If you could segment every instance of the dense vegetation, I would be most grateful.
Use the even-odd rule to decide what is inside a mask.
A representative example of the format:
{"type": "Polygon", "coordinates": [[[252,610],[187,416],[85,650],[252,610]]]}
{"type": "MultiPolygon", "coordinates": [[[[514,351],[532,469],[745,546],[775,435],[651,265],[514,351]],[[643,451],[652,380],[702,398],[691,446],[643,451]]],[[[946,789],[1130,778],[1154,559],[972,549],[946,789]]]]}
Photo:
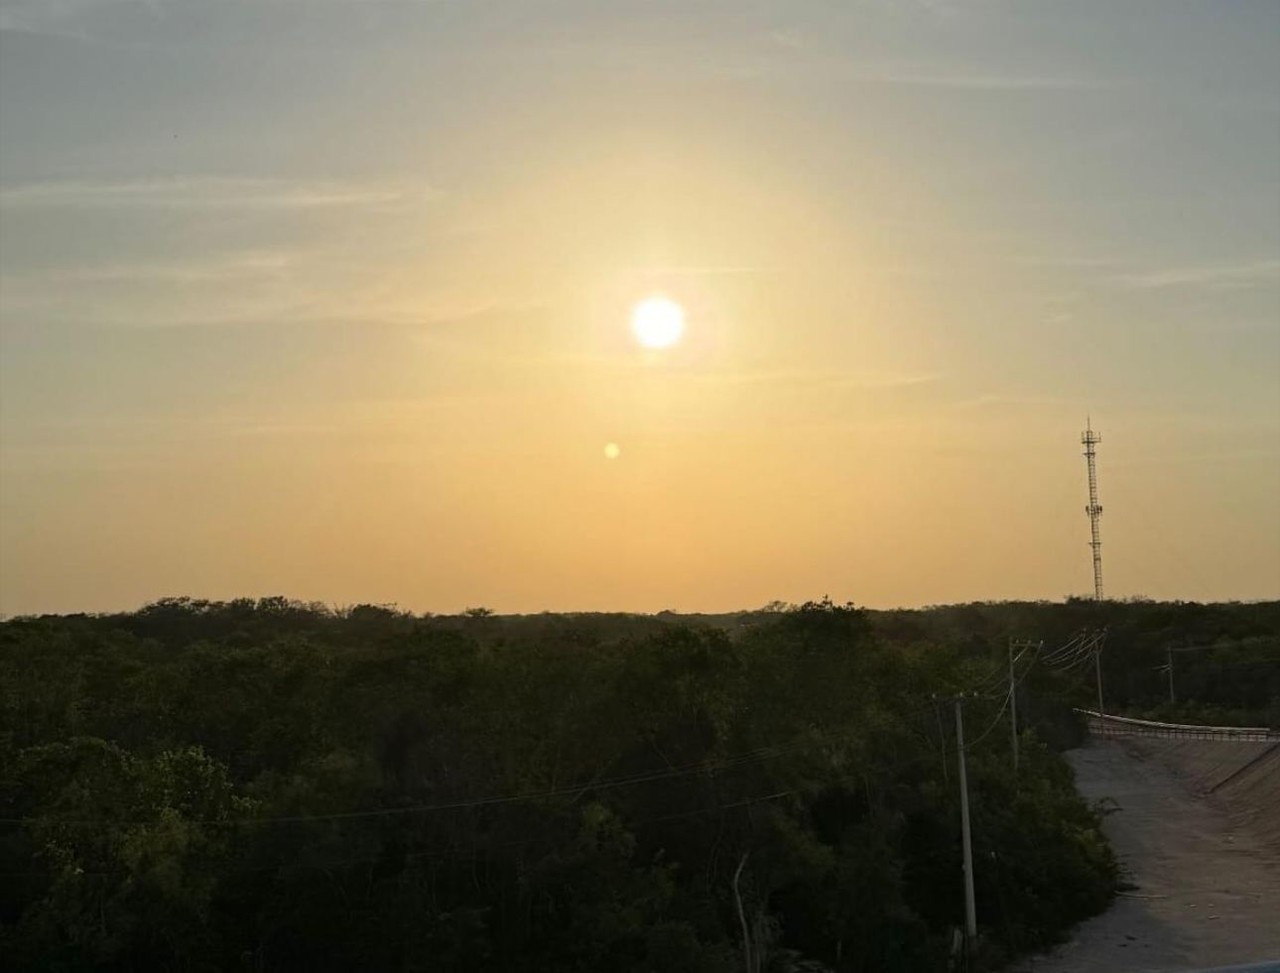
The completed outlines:
{"type": "Polygon", "coordinates": [[[944,970],[953,931],[963,918],[952,706],[931,697],[978,689],[965,708],[979,911],[986,963],[1046,943],[1108,902],[1117,876],[1094,813],[1075,796],[1067,764],[1052,750],[1079,732],[1068,707],[1093,685],[1075,672],[1029,669],[1018,692],[1026,722],[1015,776],[999,686],[1008,635],[1065,640],[1082,627],[1110,626],[1106,679],[1130,699],[1158,698],[1162,683],[1140,662],[1114,663],[1127,639],[1162,654],[1166,638],[1236,638],[1280,632],[1276,606],[978,605],[918,612],[868,613],[826,602],[730,617],[412,615],[370,605],[338,612],[276,599],[209,603],[175,599],[127,615],[23,618],[0,624],[0,955],[13,967],[48,969],[386,969],[454,971],[944,970]]]}
{"type": "MultiPolygon", "coordinates": [[[[1280,729],[1280,602],[1207,604],[1156,602],[1144,599],[1100,603],[1072,598],[1064,603],[989,603],[871,614],[878,633],[891,641],[922,641],[955,646],[1001,646],[1006,636],[1043,640],[1046,652],[1068,641],[1074,633],[1087,629],[1105,633],[1100,663],[1107,712],[1169,721],[1226,725],[1268,725],[1280,729]],[[1170,703],[1166,666],[1171,654],[1174,662],[1175,701],[1170,703]]],[[[1091,664],[1069,673],[1075,705],[1097,708],[1095,673],[1091,664]]]]}

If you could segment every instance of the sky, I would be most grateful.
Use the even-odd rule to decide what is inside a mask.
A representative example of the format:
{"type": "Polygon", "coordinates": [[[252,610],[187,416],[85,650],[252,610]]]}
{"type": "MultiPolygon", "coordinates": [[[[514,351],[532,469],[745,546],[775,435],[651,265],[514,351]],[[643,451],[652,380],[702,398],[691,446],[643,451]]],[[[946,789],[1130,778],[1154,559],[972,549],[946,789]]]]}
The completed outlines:
{"type": "Polygon", "coordinates": [[[1079,439],[1088,418],[1102,437],[1098,461],[1106,594],[1189,600],[1280,598],[1280,2],[1162,0],[786,0],[0,0],[0,614],[121,610],[174,594],[210,598],[279,594],[332,604],[393,603],[415,611],[721,611],[824,596],[876,607],[1092,594],[1085,470],[1079,439]],[[633,303],[659,293],[686,309],[684,340],[663,352],[640,348],[627,326],[633,303]]]}

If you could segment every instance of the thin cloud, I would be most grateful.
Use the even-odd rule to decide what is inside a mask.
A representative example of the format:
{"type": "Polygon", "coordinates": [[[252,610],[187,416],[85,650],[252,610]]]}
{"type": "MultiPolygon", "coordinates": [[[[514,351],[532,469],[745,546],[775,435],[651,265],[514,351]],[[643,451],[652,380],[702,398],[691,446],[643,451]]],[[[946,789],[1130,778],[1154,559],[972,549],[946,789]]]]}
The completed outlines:
{"type": "Polygon", "coordinates": [[[944,377],[940,372],[899,373],[895,372],[873,373],[817,372],[801,369],[773,369],[765,370],[722,371],[704,373],[698,377],[709,384],[734,386],[751,385],[785,386],[790,385],[812,388],[828,388],[878,390],[900,389],[936,383],[944,377]]]}
{"type": "Polygon", "coordinates": [[[1030,267],[1058,268],[1088,270],[1115,269],[1121,264],[1117,259],[1103,257],[1059,255],[1040,255],[1021,253],[1015,253],[1002,256],[1003,261],[1030,267]]]}
{"type": "MultiPolygon", "coordinates": [[[[20,33],[61,37],[90,42],[99,39],[79,28],[79,24],[102,11],[121,11],[140,10],[155,20],[163,19],[170,10],[184,6],[191,8],[198,7],[200,0],[112,0],[0,0],[0,32],[20,33]]],[[[354,7],[415,2],[424,6],[445,0],[329,0],[334,4],[346,4],[354,7]]],[[[280,6],[305,5],[301,0],[239,0],[240,5],[247,8],[268,3],[280,6]]]]}
{"type": "Polygon", "coordinates": [[[788,29],[780,29],[769,32],[768,37],[771,42],[779,47],[794,50],[804,49],[808,42],[806,35],[797,29],[790,28],[788,29]]]}
{"type": "Polygon", "coordinates": [[[68,38],[83,41],[93,41],[92,37],[76,25],[88,15],[104,8],[135,8],[143,10],[155,18],[161,17],[164,0],[3,0],[0,4],[0,32],[29,34],[68,38]]]}
{"type": "Polygon", "coordinates": [[[208,282],[218,283],[249,278],[276,277],[298,267],[302,257],[298,252],[281,250],[263,250],[238,253],[201,261],[117,263],[83,268],[60,273],[56,276],[88,283],[154,282],[159,283],[188,284],[208,282]]]}
{"type": "Polygon", "coordinates": [[[1219,290],[1238,289],[1274,285],[1280,282],[1280,260],[1270,259],[1227,264],[1188,266],[1162,269],[1114,276],[1113,280],[1125,286],[1140,289],[1158,289],[1184,287],[1194,287],[1219,290]]]}
{"type": "Polygon", "coordinates": [[[46,22],[30,17],[23,12],[0,6],[0,33],[25,34],[53,37],[60,37],[83,41],[89,38],[82,32],[57,26],[57,22],[46,22]]]}
{"type": "Polygon", "coordinates": [[[429,186],[411,190],[405,187],[331,182],[296,182],[288,180],[203,176],[119,181],[71,180],[27,183],[0,188],[0,208],[80,208],[152,206],[163,207],[299,210],[389,206],[432,199],[437,195],[429,186]]]}
{"type": "Polygon", "coordinates": [[[954,403],[954,408],[963,410],[972,409],[996,409],[1004,411],[1042,407],[1059,407],[1073,404],[1077,400],[1060,396],[1011,393],[988,393],[971,398],[959,400],[954,403]]]}
{"type": "Polygon", "coordinates": [[[866,82],[893,85],[927,87],[977,91],[1079,91],[1100,90],[1112,87],[1110,82],[1095,78],[977,73],[936,73],[889,68],[856,72],[857,79],[866,82]]]}
{"type": "Polygon", "coordinates": [[[727,276],[769,274],[778,272],[776,268],[759,265],[710,265],[667,265],[637,266],[628,268],[627,273],[669,277],[727,276]]]}

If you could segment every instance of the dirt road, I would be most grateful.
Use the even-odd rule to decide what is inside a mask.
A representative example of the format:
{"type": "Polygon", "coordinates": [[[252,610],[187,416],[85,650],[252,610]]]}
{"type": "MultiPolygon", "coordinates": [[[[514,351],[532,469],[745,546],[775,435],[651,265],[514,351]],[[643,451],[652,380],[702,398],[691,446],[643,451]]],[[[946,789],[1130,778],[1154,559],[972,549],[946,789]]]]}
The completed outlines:
{"type": "MultiPolygon", "coordinates": [[[[1024,962],[1013,969],[1038,973],[1153,973],[1280,959],[1280,851],[1266,831],[1253,825],[1254,819],[1280,819],[1280,807],[1258,808],[1228,801],[1222,793],[1205,794],[1210,785],[1187,765],[1185,750],[1162,749],[1159,743],[1102,739],[1070,754],[1080,793],[1089,800],[1112,799],[1119,807],[1106,820],[1106,832],[1136,889],[1122,894],[1108,912],[1077,927],[1070,940],[1050,955],[1024,962]]],[[[1260,765],[1249,773],[1268,774],[1266,794],[1280,793],[1280,781],[1271,780],[1272,769],[1260,765]]],[[[1262,751],[1237,752],[1239,766],[1262,751]]],[[[1208,744],[1212,747],[1252,747],[1248,744],[1208,744]]]]}

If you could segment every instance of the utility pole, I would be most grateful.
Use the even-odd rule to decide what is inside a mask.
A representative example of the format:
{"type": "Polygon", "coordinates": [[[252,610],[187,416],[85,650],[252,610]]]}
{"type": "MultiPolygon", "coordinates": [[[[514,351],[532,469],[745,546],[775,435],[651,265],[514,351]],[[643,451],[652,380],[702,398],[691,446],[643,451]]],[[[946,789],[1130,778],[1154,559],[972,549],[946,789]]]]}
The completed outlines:
{"type": "Polygon", "coordinates": [[[971,953],[976,943],[977,933],[969,807],[968,798],[962,711],[963,694],[954,699],[959,780],[961,802],[963,865],[964,873],[966,918],[966,955],[971,953]]]}
{"type": "Polygon", "coordinates": [[[1013,640],[1009,638],[1008,647],[1009,671],[1009,695],[1011,719],[1012,758],[1015,777],[1018,773],[1019,763],[1016,687],[1014,665],[1013,640]]]}
{"type": "Polygon", "coordinates": [[[1173,664],[1172,647],[1167,647],[1167,667],[1169,695],[1170,703],[1176,703],[1174,684],[1174,673],[1173,664]]]}

